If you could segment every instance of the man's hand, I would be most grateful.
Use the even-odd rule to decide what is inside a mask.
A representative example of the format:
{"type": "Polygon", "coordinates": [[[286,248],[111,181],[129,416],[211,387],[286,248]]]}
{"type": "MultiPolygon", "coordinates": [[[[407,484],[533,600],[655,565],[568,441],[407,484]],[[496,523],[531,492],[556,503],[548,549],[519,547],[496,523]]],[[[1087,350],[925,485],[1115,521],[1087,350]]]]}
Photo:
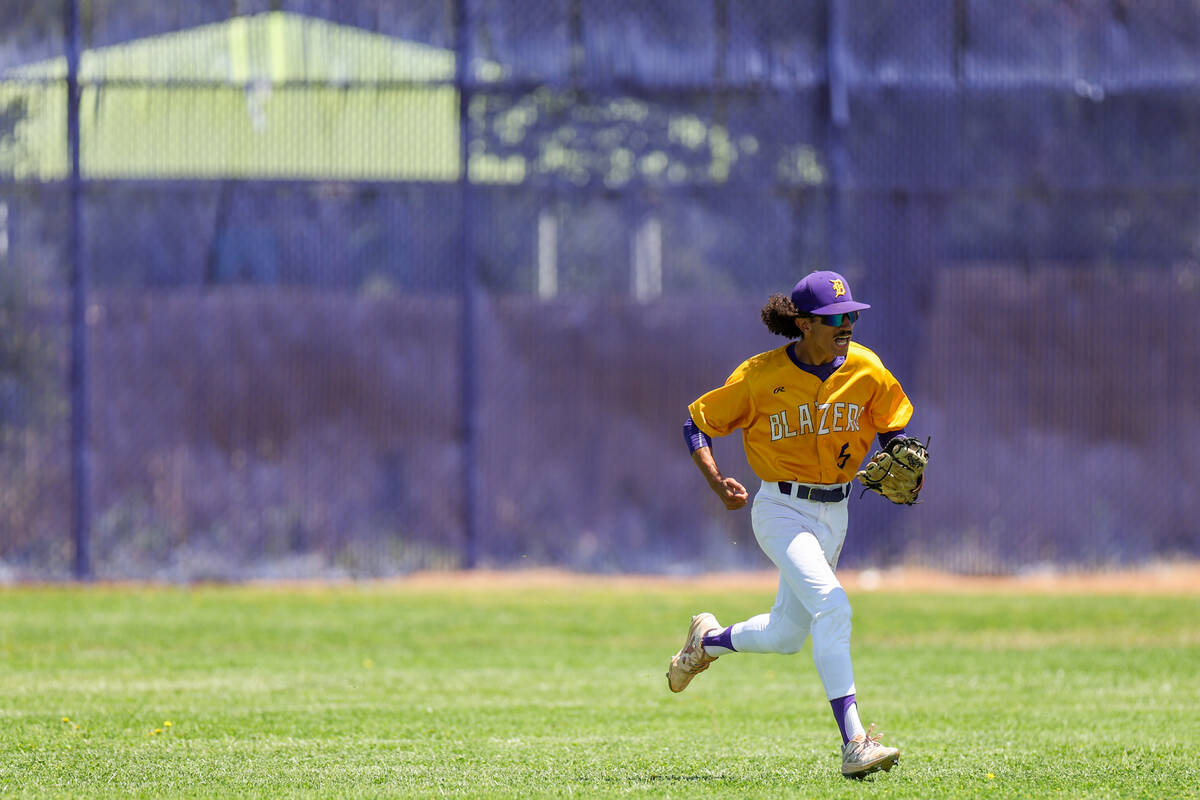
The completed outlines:
{"type": "Polygon", "coordinates": [[[748,503],[748,492],[735,478],[720,478],[714,483],[709,483],[713,490],[721,499],[728,510],[738,510],[748,503]]]}
{"type": "Polygon", "coordinates": [[[710,447],[702,447],[692,453],[693,460],[704,476],[710,487],[718,496],[728,510],[736,510],[745,506],[749,498],[748,492],[736,479],[723,476],[718,469],[710,447]]]}

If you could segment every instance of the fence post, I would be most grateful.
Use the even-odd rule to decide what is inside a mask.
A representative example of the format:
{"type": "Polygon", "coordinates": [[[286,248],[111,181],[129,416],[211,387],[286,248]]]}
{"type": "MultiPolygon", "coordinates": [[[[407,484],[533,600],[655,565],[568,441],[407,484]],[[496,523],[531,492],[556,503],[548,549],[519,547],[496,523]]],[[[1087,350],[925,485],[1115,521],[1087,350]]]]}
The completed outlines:
{"type": "Polygon", "coordinates": [[[70,424],[72,493],[71,502],[74,553],[73,574],[76,579],[87,580],[92,577],[90,529],[91,514],[90,501],[88,375],[87,364],[87,270],[85,260],[80,152],[80,91],[78,75],[81,45],[79,18],[79,0],[67,0],[65,30],[67,65],[67,133],[71,172],[69,181],[70,225],[69,247],[70,313],[71,338],[69,379],[71,399],[70,424]]]}
{"type": "Polygon", "coordinates": [[[847,157],[844,140],[850,119],[845,71],[845,15],[844,0],[831,0],[828,7],[826,59],[828,104],[826,132],[829,157],[829,177],[827,227],[829,268],[840,271],[846,267],[846,252],[843,225],[847,157]]]}
{"type": "Polygon", "coordinates": [[[464,549],[462,567],[473,570],[478,565],[478,472],[478,387],[475,345],[478,283],[475,247],[472,242],[474,198],[469,173],[469,78],[468,73],[469,25],[467,0],[456,0],[456,55],[455,84],[458,95],[459,147],[460,174],[459,179],[460,212],[459,243],[461,278],[461,312],[460,411],[462,418],[464,549]]]}

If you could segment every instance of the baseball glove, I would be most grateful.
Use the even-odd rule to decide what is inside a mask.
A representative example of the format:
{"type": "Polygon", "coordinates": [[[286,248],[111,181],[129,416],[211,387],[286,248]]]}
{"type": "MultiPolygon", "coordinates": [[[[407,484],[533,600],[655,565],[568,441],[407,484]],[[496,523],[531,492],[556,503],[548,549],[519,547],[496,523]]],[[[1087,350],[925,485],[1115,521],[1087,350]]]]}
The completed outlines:
{"type": "Polygon", "coordinates": [[[923,472],[928,462],[928,441],[924,443],[912,436],[898,436],[887,444],[885,450],[877,451],[855,477],[866,488],[876,492],[894,503],[912,505],[916,502],[923,483],[923,472]]]}

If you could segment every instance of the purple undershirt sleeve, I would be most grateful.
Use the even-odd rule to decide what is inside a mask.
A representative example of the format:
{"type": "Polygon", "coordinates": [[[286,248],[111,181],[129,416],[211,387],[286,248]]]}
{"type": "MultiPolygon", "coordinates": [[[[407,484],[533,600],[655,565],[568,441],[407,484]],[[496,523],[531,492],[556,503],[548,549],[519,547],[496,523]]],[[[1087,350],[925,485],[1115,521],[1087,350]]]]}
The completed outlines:
{"type": "Polygon", "coordinates": [[[689,416],[684,424],[683,429],[684,435],[689,447],[689,452],[692,453],[699,449],[712,446],[712,439],[697,427],[692,417],[689,416]]]}
{"type": "Polygon", "coordinates": [[[882,449],[886,450],[889,443],[894,439],[905,434],[904,429],[894,431],[880,432],[878,435],[878,440],[882,449]]]}

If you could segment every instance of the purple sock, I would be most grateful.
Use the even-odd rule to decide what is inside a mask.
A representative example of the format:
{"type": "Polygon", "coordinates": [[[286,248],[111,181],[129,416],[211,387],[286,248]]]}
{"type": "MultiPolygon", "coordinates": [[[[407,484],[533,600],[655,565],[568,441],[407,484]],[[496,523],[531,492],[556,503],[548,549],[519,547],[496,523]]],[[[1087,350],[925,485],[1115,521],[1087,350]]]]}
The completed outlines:
{"type": "Polygon", "coordinates": [[[703,636],[702,643],[706,650],[711,646],[721,647],[733,652],[737,652],[733,646],[731,640],[731,627],[726,627],[718,633],[703,636]]]}
{"type": "Polygon", "coordinates": [[[856,703],[855,694],[851,694],[830,701],[831,706],[843,740],[843,745],[850,740],[846,730],[845,716],[850,707],[856,703]]]}

